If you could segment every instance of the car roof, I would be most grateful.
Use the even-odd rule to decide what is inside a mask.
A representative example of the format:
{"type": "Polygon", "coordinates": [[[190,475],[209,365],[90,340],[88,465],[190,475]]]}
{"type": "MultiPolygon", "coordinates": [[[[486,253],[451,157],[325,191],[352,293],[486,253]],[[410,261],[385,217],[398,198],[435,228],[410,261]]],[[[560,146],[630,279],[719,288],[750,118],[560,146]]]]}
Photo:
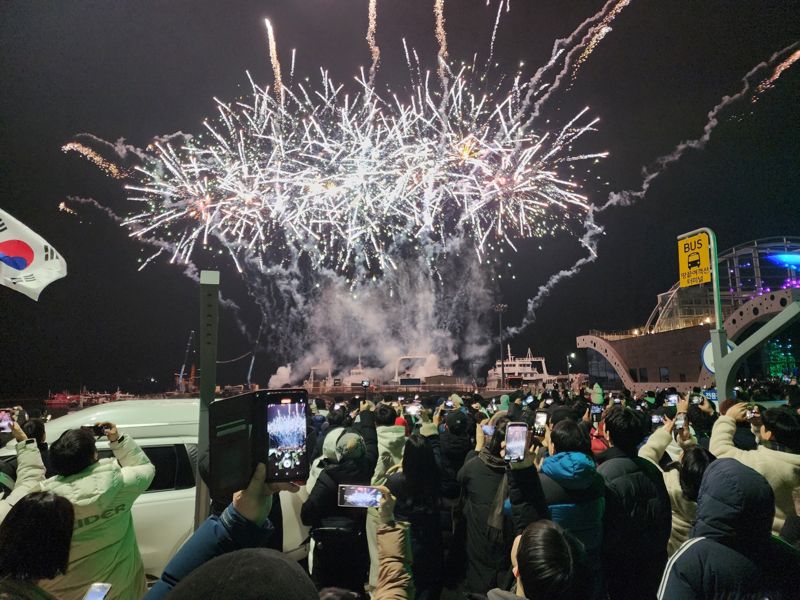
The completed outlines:
{"type": "Polygon", "coordinates": [[[76,411],[49,421],[46,425],[47,441],[51,442],[56,440],[64,431],[99,422],[111,422],[116,424],[121,433],[137,438],[152,438],[181,436],[196,437],[198,432],[199,412],[199,401],[196,397],[185,399],[156,399],[120,401],[102,404],[76,411]]]}

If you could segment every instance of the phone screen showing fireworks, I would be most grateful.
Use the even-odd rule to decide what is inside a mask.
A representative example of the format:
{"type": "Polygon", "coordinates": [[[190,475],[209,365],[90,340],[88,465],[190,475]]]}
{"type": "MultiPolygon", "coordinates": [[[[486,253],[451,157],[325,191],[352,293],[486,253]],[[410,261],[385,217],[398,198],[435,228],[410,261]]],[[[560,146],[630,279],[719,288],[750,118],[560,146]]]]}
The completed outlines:
{"type": "Polygon", "coordinates": [[[507,425],[506,434],[505,461],[510,462],[520,462],[524,460],[528,430],[527,424],[523,423],[511,423],[507,425]]]}
{"type": "Polygon", "coordinates": [[[11,415],[8,411],[0,411],[0,432],[7,433],[11,432],[12,428],[13,419],[11,415]]]}
{"type": "Polygon", "coordinates": [[[267,404],[268,468],[268,480],[273,481],[303,481],[307,479],[309,470],[308,454],[306,444],[307,427],[306,410],[306,402],[295,397],[281,398],[276,402],[267,404]]]}
{"type": "Polygon", "coordinates": [[[380,489],[370,486],[348,485],[339,485],[338,492],[338,505],[342,507],[369,508],[379,506],[382,494],[380,489]]]}

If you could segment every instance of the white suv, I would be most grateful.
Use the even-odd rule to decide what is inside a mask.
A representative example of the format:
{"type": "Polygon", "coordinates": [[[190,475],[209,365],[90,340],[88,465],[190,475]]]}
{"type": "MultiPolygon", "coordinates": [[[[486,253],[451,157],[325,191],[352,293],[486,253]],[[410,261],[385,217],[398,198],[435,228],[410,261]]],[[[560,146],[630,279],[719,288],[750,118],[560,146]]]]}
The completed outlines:
{"type": "MultiPolygon", "coordinates": [[[[137,539],[148,579],[157,579],[170,559],[192,533],[195,504],[195,468],[199,410],[199,399],[165,399],[120,401],[88,408],[54,419],[46,424],[47,442],[52,443],[66,430],[101,422],[113,422],[121,432],[134,438],[156,468],[155,478],[147,491],[135,501],[132,511],[137,539]]],[[[308,529],[300,521],[300,509],[307,496],[304,489],[296,494],[281,492],[280,496],[283,527],[283,550],[292,558],[299,561],[307,557],[307,546],[303,543],[308,536],[308,529]]],[[[101,437],[96,444],[101,457],[113,456],[106,439],[101,437]]],[[[0,457],[14,454],[13,443],[0,451],[0,457]]]]}

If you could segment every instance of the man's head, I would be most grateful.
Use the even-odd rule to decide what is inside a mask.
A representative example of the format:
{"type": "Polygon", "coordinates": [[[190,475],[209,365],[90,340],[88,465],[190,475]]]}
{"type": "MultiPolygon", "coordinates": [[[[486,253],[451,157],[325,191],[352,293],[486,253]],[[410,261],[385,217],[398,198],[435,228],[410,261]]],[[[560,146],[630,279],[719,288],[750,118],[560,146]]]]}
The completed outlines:
{"type": "Polygon", "coordinates": [[[605,436],[611,445],[618,448],[627,454],[635,455],[638,446],[644,438],[645,432],[642,418],[638,412],[628,407],[617,407],[610,410],[605,418],[605,436]]]}
{"type": "Polygon", "coordinates": [[[518,585],[518,593],[530,600],[553,600],[567,598],[587,598],[591,596],[592,580],[585,551],[580,541],[552,521],[540,520],[529,525],[516,539],[512,548],[512,564],[518,585]]]}
{"type": "Polygon", "coordinates": [[[459,410],[449,412],[446,418],[446,425],[448,431],[455,435],[465,435],[467,432],[467,416],[459,410]]]}
{"type": "Polygon", "coordinates": [[[762,423],[760,431],[761,440],[776,442],[787,447],[795,452],[800,452],[800,415],[788,408],[782,407],[767,410],[761,415],[762,423]]]}
{"type": "Polygon", "coordinates": [[[41,419],[30,419],[21,427],[29,439],[35,439],[38,445],[46,442],[46,435],[44,423],[41,419]]]}
{"type": "Polygon", "coordinates": [[[79,428],[65,431],[50,447],[50,460],[53,471],[56,475],[69,476],[80,472],[96,462],[98,457],[94,435],[90,429],[79,428]]]}
{"type": "Polygon", "coordinates": [[[591,445],[590,440],[586,432],[576,423],[570,419],[563,419],[554,425],[550,433],[549,440],[549,451],[551,455],[563,452],[579,452],[587,454],[591,454],[591,445]]]}
{"type": "Polygon", "coordinates": [[[703,476],[707,468],[716,458],[711,452],[700,446],[694,446],[683,451],[681,455],[681,465],[679,473],[679,481],[683,496],[690,501],[697,502],[700,488],[703,476]]]}
{"type": "Polygon", "coordinates": [[[375,421],[376,426],[394,426],[397,418],[397,411],[389,404],[381,403],[374,409],[375,421]]]}

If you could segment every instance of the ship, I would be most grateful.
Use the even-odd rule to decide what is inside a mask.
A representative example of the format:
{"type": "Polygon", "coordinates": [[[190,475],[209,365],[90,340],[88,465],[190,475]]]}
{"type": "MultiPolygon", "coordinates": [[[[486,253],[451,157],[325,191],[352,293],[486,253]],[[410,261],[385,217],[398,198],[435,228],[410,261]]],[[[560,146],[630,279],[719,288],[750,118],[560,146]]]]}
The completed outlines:
{"type": "Polygon", "coordinates": [[[561,378],[548,373],[545,358],[540,356],[534,356],[530,348],[527,349],[527,354],[523,357],[514,356],[509,345],[507,355],[503,361],[497,360],[494,367],[487,372],[486,385],[486,390],[515,389],[527,384],[534,386],[545,384],[561,378]],[[505,386],[502,385],[503,370],[505,378],[505,386]]]}

